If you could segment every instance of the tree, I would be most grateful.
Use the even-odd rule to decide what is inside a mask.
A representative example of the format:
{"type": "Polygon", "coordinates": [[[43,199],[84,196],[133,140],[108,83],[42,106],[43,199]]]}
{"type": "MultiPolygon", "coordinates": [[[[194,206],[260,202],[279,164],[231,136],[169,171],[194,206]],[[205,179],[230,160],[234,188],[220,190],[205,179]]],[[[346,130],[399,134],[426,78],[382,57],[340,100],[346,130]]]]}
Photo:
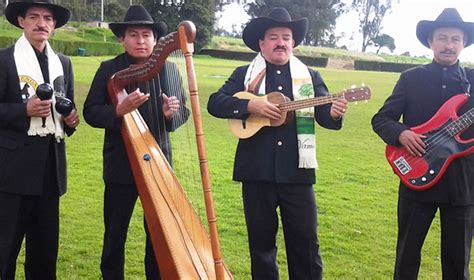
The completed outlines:
{"type": "Polygon", "coordinates": [[[253,18],[265,15],[274,7],[283,7],[288,10],[293,19],[297,19],[305,17],[308,18],[309,24],[308,31],[304,40],[304,43],[308,45],[319,46],[327,46],[333,44],[333,40],[330,36],[335,28],[336,20],[344,11],[344,5],[341,0],[257,0],[253,3],[249,3],[247,6],[247,10],[250,16],[253,18]]]}
{"type": "Polygon", "coordinates": [[[100,0],[79,0],[75,1],[65,0],[56,0],[55,3],[65,7],[71,11],[71,20],[78,21],[100,20],[100,0]]]}
{"type": "Polygon", "coordinates": [[[181,21],[188,20],[192,21],[196,26],[197,32],[195,46],[197,53],[206,44],[212,40],[213,30],[215,22],[215,18],[216,4],[214,0],[202,0],[182,1],[176,0],[172,1],[154,0],[142,0],[141,2],[150,13],[155,20],[163,20],[169,25],[169,31],[173,31],[181,21]]]}
{"type": "Polygon", "coordinates": [[[362,52],[365,52],[368,46],[373,45],[373,41],[379,34],[381,28],[381,23],[387,11],[391,10],[391,0],[353,0],[352,7],[358,12],[360,25],[359,26],[362,33],[363,38],[362,43],[362,52]]]}
{"type": "MultiPolygon", "coordinates": [[[[67,8],[72,12],[71,20],[78,21],[94,21],[101,20],[101,8],[102,0],[78,0],[74,1],[68,0],[56,0],[55,3],[63,6],[67,8]]],[[[130,3],[130,0],[103,0],[104,8],[104,20],[110,22],[117,22],[122,20],[125,14],[126,9],[130,3]]],[[[138,4],[139,0],[133,0],[133,4],[138,4]]]]}
{"type": "Polygon", "coordinates": [[[374,46],[378,48],[376,52],[378,54],[381,48],[386,47],[392,52],[394,51],[396,47],[394,42],[394,38],[386,34],[381,34],[374,38],[373,43],[374,41],[374,46]]]}
{"type": "Polygon", "coordinates": [[[110,22],[118,22],[122,21],[126,12],[126,8],[121,4],[117,2],[112,2],[114,3],[110,3],[104,7],[104,20],[110,22]]]}
{"type": "Polygon", "coordinates": [[[195,0],[193,1],[186,1],[181,10],[180,11],[180,15],[183,20],[189,20],[193,22],[196,26],[197,30],[196,41],[196,50],[199,51],[203,48],[205,44],[209,43],[212,39],[214,33],[215,17],[216,10],[215,6],[214,1],[210,0],[203,0],[199,1],[195,0]]]}

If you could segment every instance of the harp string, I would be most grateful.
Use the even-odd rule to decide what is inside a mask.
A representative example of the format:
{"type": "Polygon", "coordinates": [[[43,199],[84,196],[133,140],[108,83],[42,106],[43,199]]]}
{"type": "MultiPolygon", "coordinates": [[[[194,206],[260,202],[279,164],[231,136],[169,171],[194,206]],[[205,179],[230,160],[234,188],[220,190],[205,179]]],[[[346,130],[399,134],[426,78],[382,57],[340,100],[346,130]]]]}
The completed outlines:
{"type": "MultiPolygon", "coordinates": [[[[205,221],[205,209],[200,177],[199,161],[195,139],[195,129],[192,118],[192,107],[190,101],[190,94],[185,60],[182,51],[179,49],[172,52],[167,58],[167,63],[165,64],[164,71],[167,82],[168,96],[176,96],[180,102],[180,107],[178,111],[172,119],[172,127],[177,129],[170,135],[173,157],[173,168],[187,196],[187,198],[202,221],[205,221]],[[187,114],[180,113],[179,110],[187,110],[189,117],[186,121],[187,114]]],[[[178,207],[185,204],[179,203],[180,197],[175,197],[178,207]]],[[[187,207],[179,208],[184,212],[189,211],[187,207]]],[[[190,216],[188,212],[183,215],[190,216]]],[[[207,227],[207,223],[203,223],[207,227]]]]}
{"type": "MultiPolygon", "coordinates": [[[[184,192],[180,192],[175,190],[170,190],[175,204],[181,217],[187,217],[183,220],[193,220],[194,215],[190,212],[194,210],[197,213],[201,220],[190,223],[195,229],[194,232],[200,233],[200,224],[207,229],[207,223],[204,223],[205,219],[205,207],[203,198],[199,172],[199,162],[195,140],[195,131],[192,119],[192,108],[190,105],[190,94],[185,61],[181,49],[173,51],[167,58],[166,62],[161,72],[161,80],[159,74],[154,78],[144,83],[146,93],[150,93],[148,108],[150,115],[160,118],[159,123],[164,124],[167,122],[163,113],[157,113],[162,112],[163,100],[163,93],[169,97],[174,96],[180,101],[180,107],[173,117],[169,128],[173,132],[168,132],[166,126],[162,125],[156,130],[152,120],[150,126],[153,127],[152,132],[155,138],[162,139],[162,146],[172,147],[172,168],[184,192]],[[152,93],[153,89],[156,89],[156,83],[161,83],[161,92],[152,93]],[[194,207],[186,207],[186,204],[190,204],[194,207]]],[[[162,177],[167,187],[176,185],[174,177],[169,174],[163,174],[162,177]]],[[[204,243],[203,239],[208,237],[198,234],[194,234],[193,238],[200,243],[204,243]]],[[[129,88],[129,92],[134,90],[133,88],[129,88]]]]}
{"type": "MultiPolygon", "coordinates": [[[[184,58],[180,50],[175,50],[168,58],[162,73],[164,84],[160,86],[162,91],[158,92],[160,89],[157,85],[160,81],[160,73],[152,79],[141,83],[134,83],[128,87],[129,94],[138,88],[142,88],[145,93],[150,93],[150,95],[147,106],[150,124],[148,126],[155,138],[161,139],[160,145],[174,148],[172,148],[172,165],[179,182],[184,189],[184,193],[170,190],[174,201],[182,217],[192,217],[189,207],[185,207],[187,199],[190,202],[194,209],[201,219],[201,221],[192,224],[195,225],[201,223],[206,227],[207,224],[202,222],[205,217],[205,207],[201,194],[198,164],[197,148],[193,139],[195,132],[192,122],[187,116],[192,114],[192,109],[190,105],[189,86],[187,80],[187,75],[184,58]],[[169,97],[174,96],[180,101],[180,107],[171,120],[171,133],[167,131],[166,121],[163,111],[163,93],[169,97]],[[186,110],[190,113],[188,114],[182,112],[186,110]]],[[[169,174],[163,174],[163,179],[166,183],[166,186],[174,186],[174,177],[169,174]]],[[[199,235],[195,235],[196,239],[201,239],[199,235]]]]}
{"type": "Polygon", "coordinates": [[[164,145],[169,146],[170,143],[168,135],[167,135],[165,118],[163,112],[163,94],[161,86],[160,81],[160,74],[159,74],[148,82],[153,89],[159,90],[159,92],[155,92],[149,99],[151,110],[155,115],[154,119],[160,118],[158,121],[159,127],[157,127],[157,131],[151,131],[160,139],[162,139],[164,145]],[[157,84],[160,85],[160,87],[157,86],[157,84]]]}
{"type": "Polygon", "coordinates": [[[158,107],[153,105],[155,105],[157,101],[158,97],[157,95],[160,93],[155,92],[156,87],[152,80],[150,81],[145,82],[145,93],[149,93],[150,94],[147,107],[148,109],[148,114],[150,117],[150,122],[149,129],[150,127],[152,133],[155,137],[156,138],[157,137],[160,130],[155,123],[156,116],[159,116],[157,111],[158,107]]]}
{"type": "MultiPolygon", "coordinates": [[[[180,101],[180,107],[171,120],[171,134],[167,131],[165,125],[161,126],[157,131],[152,131],[156,137],[162,139],[162,144],[172,148],[172,166],[174,174],[170,173],[163,173],[152,167],[154,177],[159,174],[164,183],[163,188],[168,188],[168,192],[172,198],[179,214],[175,218],[186,224],[188,229],[191,229],[190,236],[194,241],[196,247],[205,248],[209,238],[208,234],[202,231],[202,227],[209,231],[206,221],[205,203],[203,198],[198,155],[195,139],[195,129],[192,117],[192,109],[185,61],[183,52],[179,49],[172,52],[167,58],[163,68],[157,78],[144,82],[146,92],[151,92],[158,82],[160,82],[162,92],[150,95],[148,107],[151,113],[160,118],[160,123],[166,124],[165,115],[156,113],[162,111],[163,101],[162,93],[169,97],[174,96],[180,101]],[[178,185],[182,186],[182,190],[169,188],[178,185]]],[[[206,260],[206,256],[199,255],[201,259],[206,260]]]]}

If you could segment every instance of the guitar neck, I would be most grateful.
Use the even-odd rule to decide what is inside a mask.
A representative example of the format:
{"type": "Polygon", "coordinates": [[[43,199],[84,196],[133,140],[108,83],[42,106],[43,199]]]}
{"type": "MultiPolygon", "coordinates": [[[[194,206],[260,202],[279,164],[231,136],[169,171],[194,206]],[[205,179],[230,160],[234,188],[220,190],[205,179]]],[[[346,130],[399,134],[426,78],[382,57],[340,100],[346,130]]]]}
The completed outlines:
{"type": "Polygon", "coordinates": [[[295,101],[289,101],[281,103],[279,105],[280,110],[284,112],[297,110],[316,106],[331,103],[336,100],[344,96],[341,92],[340,94],[318,97],[307,99],[295,101]]]}
{"type": "Polygon", "coordinates": [[[471,108],[470,110],[465,113],[455,121],[454,121],[445,128],[448,133],[452,136],[456,135],[457,134],[470,126],[474,121],[474,108],[471,108]]]}

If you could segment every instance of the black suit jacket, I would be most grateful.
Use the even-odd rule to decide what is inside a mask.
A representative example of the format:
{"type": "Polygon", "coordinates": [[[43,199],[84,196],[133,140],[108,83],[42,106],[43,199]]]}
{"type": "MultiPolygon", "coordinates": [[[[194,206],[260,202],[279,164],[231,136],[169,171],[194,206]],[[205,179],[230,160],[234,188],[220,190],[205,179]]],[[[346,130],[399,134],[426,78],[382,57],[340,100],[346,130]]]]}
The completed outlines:
{"type": "MultiPolygon", "coordinates": [[[[98,128],[105,128],[103,151],[103,178],[106,183],[127,184],[134,184],[134,180],[128,157],[121,133],[121,122],[122,118],[117,118],[115,114],[115,107],[111,102],[107,90],[107,82],[116,72],[128,68],[134,59],[124,53],[110,60],[102,62],[94,78],[84,105],[83,115],[87,123],[92,126],[98,128]]],[[[149,83],[150,87],[155,87],[154,96],[150,96],[149,102],[145,102],[139,109],[140,113],[149,127],[151,132],[155,131],[154,136],[167,159],[171,164],[171,145],[168,132],[173,130],[186,121],[190,112],[183,107],[177,113],[181,115],[177,119],[182,122],[174,121],[167,121],[162,115],[162,102],[160,94],[162,90],[169,95],[174,94],[184,104],[184,96],[181,84],[170,87],[163,74],[155,78],[153,83],[149,83]],[[149,108],[151,102],[154,97],[158,105],[155,110],[157,117],[151,116],[149,108]],[[175,89],[180,88],[179,92],[172,92],[171,88],[175,89]],[[152,119],[157,120],[153,122],[152,119]]],[[[130,86],[129,91],[133,91],[139,86],[142,92],[153,94],[146,89],[142,83],[138,85],[130,86]]],[[[176,71],[176,67],[172,64],[166,63],[164,67],[169,71],[176,71]]],[[[160,72],[164,73],[164,69],[160,72]]]]}
{"type": "MultiPolygon", "coordinates": [[[[372,123],[375,132],[387,143],[394,146],[399,146],[398,138],[401,132],[411,127],[420,125],[428,121],[449,98],[464,91],[461,81],[463,74],[458,64],[447,68],[434,62],[430,64],[413,68],[402,73],[391,95],[386,101],[383,106],[373,118],[372,123]],[[398,121],[403,117],[402,122],[398,121]]],[[[461,205],[474,204],[474,154],[454,159],[439,182],[429,189],[422,191],[415,191],[400,183],[400,196],[407,197],[420,201],[457,204],[461,205]]],[[[457,112],[459,116],[474,106],[474,69],[466,68],[464,72],[471,85],[470,92],[471,96],[466,104],[457,112]]],[[[474,127],[472,126],[460,136],[464,139],[472,139],[474,135],[474,127]]]]}
{"type": "MultiPolygon", "coordinates": [[[[27,116],[26,104],[22,101],[18,75],[13,56],[14,46],[0,50],[0,94],[0,191],[4,192],[29,195],[41,195],[45,164],[51,141],[51,137],[27,136],[31,118],[27,116]]],[[[58,143],[54,140],[54,154],[56,161],[56,175],[60,196],[66,192],[67,184],[65,142],[58,143]]],[[[58,55],[64,70],[66,97],[74,101],[73,71],[70,59],[58,53],[58,55]]],[[[75,130],[64,125],[66,135],[71,135],[75,130]]]]}
{"type": "MultiPolygon", "coordinates": [[[[233,179],[242,182],[256,182],[260,181],[281,183],[310,184],[315,183],[315,169],[298,169],[298,154],[296,124],[295,117],[288,123],[278,127],[265,127],[248,139],[240,139],[238,145],[235,157],[233,179]]],[[[244,80],[248,65],[236,69],[219,91],[210,96],[208,104],[208,110],[211,115],[222,118],[246,119],[249,114],[247,107],[248,101],[232,97],[232,95],[240,91],[244,91],[244,80]]],[[[293,100],[292,82],[288,64],[284,66],[277,66],[267,63],[266,83],[265,88],[267,93],[278,91],[293,100]]],[[[331,104],[315,107],[315,119],[321,126],[331,129],[340,129],[342,125],[342,120],[333,120],[329,113],[331,104]]],[[[324,96],[329,94],[327,88],[318,72],[308,68],[312,78],[315,96],[324,96]]]]}

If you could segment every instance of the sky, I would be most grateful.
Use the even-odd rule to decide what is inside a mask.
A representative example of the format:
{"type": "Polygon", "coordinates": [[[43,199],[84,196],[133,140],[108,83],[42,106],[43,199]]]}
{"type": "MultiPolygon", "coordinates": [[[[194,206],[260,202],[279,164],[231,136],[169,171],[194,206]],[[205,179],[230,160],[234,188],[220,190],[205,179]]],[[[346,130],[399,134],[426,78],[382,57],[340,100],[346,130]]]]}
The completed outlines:
{"type": "MultiPolygon", "coordinates": [[[[392,0],[392,8],[390,12],[386,14],[383,20],[381,32],[389,35],[394,38],[396,47],[393,54],[400,54],[408,51],[411,55],[432,57],[432,51],[421,44],[416,37],[416,25],[421,20],[435,20],[444,8],[456,8],[460,14],[464,21],[474,22],[474,0],[392,0]]],[[[358,29],[358,17],[356,12],[350,12],[339,17],[337,23],[335,32],[336,36],[344,36],[338,41],[338,45],[345,45],[351,50],[360,50],[362,37],[358,29]]],[[[241,7],[234,3],[226,6],[219,21],[219,26],[228,30],[232,30],[233,24],[237,27],[248,21],[249,17],[241,7]]],[[[461,62],[466,61],[474,62],[474,44],[463,50],[460,57],[461,62]]],[[[391,53],[387,48],[383,48],[381,52],[391,53]]],[[[376,48],[369,48],[368,51],[376,52],[376,48]]],[[[352,0],[343,0],[343,2],[350,3],[352,0]]]]}

